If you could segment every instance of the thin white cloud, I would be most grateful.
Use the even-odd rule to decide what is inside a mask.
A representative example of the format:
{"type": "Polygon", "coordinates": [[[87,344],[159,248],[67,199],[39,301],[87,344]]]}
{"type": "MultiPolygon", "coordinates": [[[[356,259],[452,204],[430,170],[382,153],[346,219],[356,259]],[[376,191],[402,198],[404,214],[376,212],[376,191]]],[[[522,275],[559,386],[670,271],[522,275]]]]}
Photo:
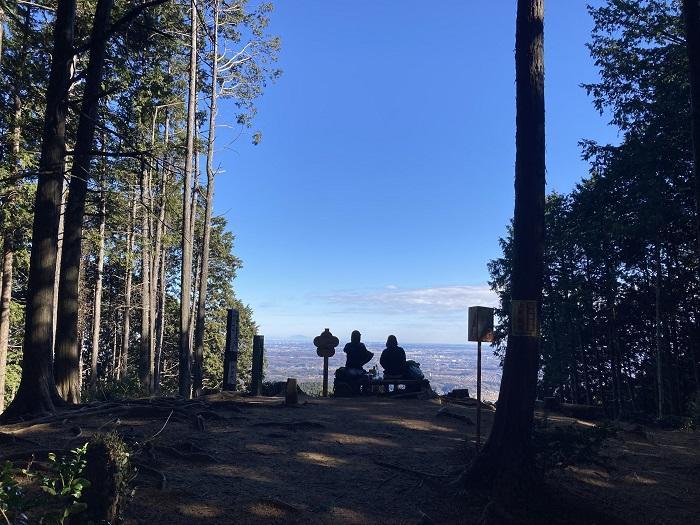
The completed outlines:
{"type": "Polygon", "coordinates": [[[395,288],[386,288],[380,291],[374,291],[365,293],[349,292],[344,292],[323,296],[326,301],[347,310],[356,311],[372,311],[387,314],[398,313],[402,314],[413,313],[440,315],[451,313],[466,312],[467,307],[476,305],[487,306],[496,306],[498,302],[497,295],[485,285],[464,285],[407,289],[395,288]]]}

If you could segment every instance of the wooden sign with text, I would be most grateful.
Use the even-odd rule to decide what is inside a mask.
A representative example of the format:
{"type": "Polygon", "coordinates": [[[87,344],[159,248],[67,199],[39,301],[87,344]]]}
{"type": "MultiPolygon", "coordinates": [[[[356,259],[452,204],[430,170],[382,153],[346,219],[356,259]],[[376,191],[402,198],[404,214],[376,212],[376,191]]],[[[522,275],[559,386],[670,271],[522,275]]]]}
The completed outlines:
{"type": "Polygon", "coordinates": [[[511,330],[510,335],[516,336],[533,337],[539,337],[538,301],[526,300],[511,300],[511,330]]]}

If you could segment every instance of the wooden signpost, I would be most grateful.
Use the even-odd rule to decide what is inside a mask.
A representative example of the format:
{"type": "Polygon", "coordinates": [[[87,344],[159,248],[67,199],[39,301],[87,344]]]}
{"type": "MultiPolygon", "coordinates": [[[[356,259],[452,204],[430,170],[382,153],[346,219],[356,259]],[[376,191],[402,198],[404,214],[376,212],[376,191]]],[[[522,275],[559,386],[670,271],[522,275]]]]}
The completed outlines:
{"type": "Polygon", "coordinates": [[[332,334],[328,328],[326,328],[323,333],[316,337],[313,342],[317,349],[317,354],[319,357],[323,357],[324,361],[323,378],[323,397],[328,397],[328,372],[329,358],[335,355],[335,348],[339,343],[339,339],[332,334]]]}
{"type": "Polygon", "coordinates": [[[226,341],[225,346],[224,363],[223,391],[235,391],[237,388],[237,372],[239,345],[239,312],[235,309],[229,309],[227,316],[226,341]]]}
{"type": "Polygon", "coordinates": [[[489,307],[475,306],[468,309],[468,341],[477,341],[477,396],[476,429],[476,447],[479,448],[481,443],[481,342],[493,342],[494,316],[494,309],[489,307]]]}

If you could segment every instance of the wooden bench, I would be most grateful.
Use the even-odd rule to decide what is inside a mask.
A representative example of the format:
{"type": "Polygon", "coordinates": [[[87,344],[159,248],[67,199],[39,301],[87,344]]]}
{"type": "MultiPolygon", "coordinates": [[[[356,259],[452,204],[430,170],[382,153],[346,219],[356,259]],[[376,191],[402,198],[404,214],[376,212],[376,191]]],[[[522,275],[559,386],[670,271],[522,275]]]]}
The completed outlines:
{"type": "Polygon", "coordinates": [[[422,379],[418,380],[414,379],[406,379],[401,376],[390,376],[386,375],[381,379],[374,379],[370,381],[371,387],[384,387],[386,395],[391,395],[407,393],[419,393],[427,390],[430,382],[426,379],[422,379]],[[399,389],[399,385],[403,385],[405,389],[399,389]],[[388,390],[393,384],[393,391],[388,390]],[[411,389],[408,387],[416,387],[418,388],[411,389]]]}

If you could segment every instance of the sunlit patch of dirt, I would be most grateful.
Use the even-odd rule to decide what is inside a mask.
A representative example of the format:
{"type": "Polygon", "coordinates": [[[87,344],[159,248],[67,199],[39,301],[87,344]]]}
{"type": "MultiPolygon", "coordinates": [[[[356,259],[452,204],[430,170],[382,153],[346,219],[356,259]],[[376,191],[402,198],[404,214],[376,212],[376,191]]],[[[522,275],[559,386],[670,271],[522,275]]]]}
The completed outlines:
{"type": "Polygon", "coordinates": [[[351,524],[356,524],[379,523],[367,515],[358,511],[344,507],[336,507],[338,506],[332,508],[330,514],[338,523],[351,524]]]}
{"type": "Polygon", "coordinates": [[[274,483],[274,475],[267,469],[253,468],[236,465],[227,465],[212,465],[204,467],[207,473],[218,476],[234,478],[244,478],[253,481],[263,483],[274,483]]]}
{"type": "Polygon", "coordinates": [[[353,435],[332,432],[324,434],[326,439],[334,441],[339,444],[344,445],[366,445],[390,447],[395,448],[401,446],[400,443],[391,440],[396,438],[392,436],[376,437],[353,435]]]}
{"type": "Polygon", "coordinates": [[[254,443],[246,445],[246,449],[252,452],[264,455],[279,455],[284,453],[280,448],[280,447],[262,443],[254,443]]]}
{"type": "Polygon", "coordinates": [[[195,503],[189,503],[185,504],[178,505],[178,509],[184,516],[190,516],[194,518],[215,518],[221,516],[223,513],[221,508],[209,506],[210,505],[195,503]]]}
{"type": "Polygon", "coordinates": [[[379,416],[373,416],[373,419],[393,424],[409,430],[427,432],[453,432],[453,429],[445,426],[436,424],[430,421],[414,419],[406,419],[390,418],[379,416]]]}
{"type": "Polygon", "coordinates": [[[339,467],[348,463],[348,461],[334,456],[318,452],[299,452],[295,455],[300,459],[325,467],[339,467]]]}

